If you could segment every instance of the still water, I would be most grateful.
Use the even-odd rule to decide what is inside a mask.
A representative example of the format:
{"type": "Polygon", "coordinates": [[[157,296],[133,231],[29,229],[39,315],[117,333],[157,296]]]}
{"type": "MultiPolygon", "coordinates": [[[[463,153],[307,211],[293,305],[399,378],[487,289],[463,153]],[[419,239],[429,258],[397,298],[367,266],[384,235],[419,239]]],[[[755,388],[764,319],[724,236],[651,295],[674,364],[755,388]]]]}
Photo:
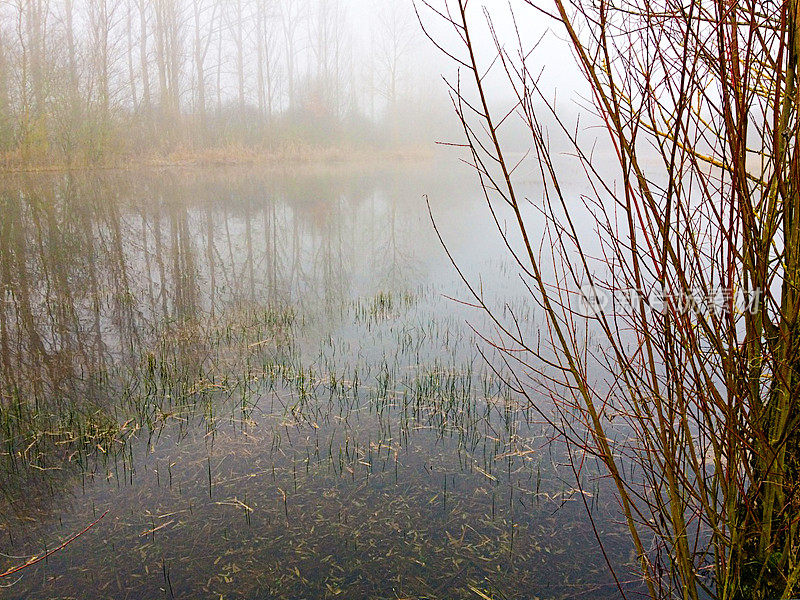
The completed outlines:
{"type": "Polygon", "coordinates": [[[602,536],[613,563],[626,566],[632,557],[612,502],[597,479],[587,475],[583,494],[575,491],[574,476],[537,411],[503,385],[507,369],[478,334],[491,334],[491,324],[480,312],[456,300],[471,300],[432,226],[426,199],[453,258],[499,313],[510,310],[523,326],[535,328],[536,311],[519,283],[472,175],[455,165],[316,167],[298,172],[236,168],[6,178],[0,190],[0,237],[2,412],[0,459],[0,572],[51,550],[96,523],[47,559],[0,581],[0,597],[25,599],[510,598],[619,597],[594,535],[602,536]],[[594,509],[596,533],[586,516],[587,505],[594,509]]]}

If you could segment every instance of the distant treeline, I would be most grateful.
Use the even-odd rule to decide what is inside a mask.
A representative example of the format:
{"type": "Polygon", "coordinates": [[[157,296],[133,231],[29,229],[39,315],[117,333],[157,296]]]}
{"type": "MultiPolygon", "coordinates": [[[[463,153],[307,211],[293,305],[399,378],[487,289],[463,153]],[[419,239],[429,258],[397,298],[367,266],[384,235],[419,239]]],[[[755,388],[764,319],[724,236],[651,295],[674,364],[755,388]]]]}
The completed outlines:
{"type": "Polygon", "coordinates": [[[6,166],[51,161],[67,164],[88,164],[119,158],[218,148],[248,147],[277,152],[282,148],[412,145],[439,120],[430,82],[419,56],[420,41],[414,14],[406,4],[392,0],[363,3],[328,0],[12,0],[0,5],[0,150],[6,166]]]}

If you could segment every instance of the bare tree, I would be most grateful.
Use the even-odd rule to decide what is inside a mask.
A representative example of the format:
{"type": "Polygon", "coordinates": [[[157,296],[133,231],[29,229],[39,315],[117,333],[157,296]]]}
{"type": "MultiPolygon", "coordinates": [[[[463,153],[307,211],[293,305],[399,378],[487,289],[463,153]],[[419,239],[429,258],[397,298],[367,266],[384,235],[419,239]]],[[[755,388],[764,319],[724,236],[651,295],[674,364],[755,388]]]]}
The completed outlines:
{"type": "Polygon", "coordinates": [[[478,48],[473,13],[466,0],[434,6],[423,0],[433,19],[444,19],[457,40],[452,48],[434,39],[469,78],[452,83],[453,96],[473,163],[500,232],[544,318],[542,340],[522,334],[520,323],[489,310],[479,288],[472,288],[476,300],[496,321],[505,355],[518,376],[508,383],[540,409],[571,447],[575,474],[580,476],[590,456],[598,459],[616,492],[650,597],[786,599],[796,595],[800,581],[800,394],[800,187],[797,3],[665,2],[661,4],[524,0],[530,18],[544,16],[561,28],[591,94],[590,99],[614,161],[610,175],[539,85],[536,45],[526,45],[519,29],[509,40],[497,34],[490,10],[485,13],[496,51],[485,57],[478,48]],[[538,239],[502,135],[516,114],[529,132],[533,159],[545,187],[537,220],[547,224],[542,239],[538,239]],[[546,114],[571,145],[575,163],[564,171],[548,144],[546,114]],[[498,112],[486,81],[493,69],[509,84],[514,103],[498,112]],[[580,174],[586,185],[582,204],[568,194],[565,184],[580,174]],[[623,293],[604,309],[597,295],[623,293]],[[543,407],[547,399],[555,400],[555,414],[543,407]],[[504,229],[506,215],[517,233],[504,229]]]}
{"type": "Polygon", "coordinates": [[[75,41],[74,12],[74,5],[73,0],[65,0],[63,9],[64,13],[64,24],[66,35],[67,44],[69,81],[69,92],[72,102],[77,103],[79,92],[77,50],[75,41]]]}
{"type": "Polygon", "coordinates": [[[140,70],[142,85],[142,102],[145,112],[149,111],[152,105],[152,99],[150,87],[148,47],[147,43],[149,30],[148,21],[148,13],[147,8],[148,4],[148,0],[136,0],[137,7],[139,15],[139,54],[140,70]]]}
{"type": "Polygon", "coordinates": [[[282,10],[281,17],[282,29],[284,41],[284,54],[286,62],[286,80],[285,85],[288,104],[290,108],[294,108],[296,99],[296,68],[298,52],[299,52],[297,36],[298,28],[306,17],[298,0],[284,0],[281,4],[282,10]]]}
{"type": "Polygon", "coordinates": [[[327,111],[337,115],[341,109],[342,84],[341,69],[345,42],[342,24],[344,19],[344,10],[338,0],[316,0],[316,12],[313,18],[308,21],[310,47],[313,60],[309,67],[313,66],[314,70],[309,78],[313,83],[312,93],[316,96],[315,100],[323,103],[327,111]]]}
{"type": "Polygon", "coordinates": [[[110,37],[114,28],[113,18],[114,20],[115,5],[109,6],[108,0],[89,0],[88,5],[89,27],[91,39],[91,51],[93,62],[93,71],[97,79],[97,93],[102,119],[107,120],[109,116],[110,98],[110,80],[111,44],[110,37]]]}
{"type": "Polygon", "coordinates": [[[48,10],[47,3],[43,0],[31,0],[25,3],[25,16],[27,49],[30,59],[30,77],[33,100],[33,107],[36,118],[43,118],[46,112],[45,103],[46,94],[45,85],[45,71],[46,67],[45,52],[45,44],[48,10]]]}
{"type": "Polygon", "coordinates": [[[11,115],[11,102],[9,88],[10,83],[9,62],[6,45],[6,37],[5,32],[0,25],[0,148],[7,148],[11,141],[10,137],[11,115]]]}
{"type": "Polygon", "coordinates": [[[180,82],[182,62],[182,28],[183,22],[179,0],[154,0],[156,55],[156,59],[159,76],[161,107],[162,111],[170,118],[178,117],[180,110],[180,82]]]}
{"type": "Polygon", "coordinates": [[[34,143],[42,137],[42,133],[46,130],[45,81],[45,44],[44,40],[47,24],[47,7],[44,0],[35,0],[28,2],[21,0],[15,0],[12,6],[18,52],[17,60],[19,65],[17,79],[20,92],[21,118],[23,149],[27,152],[34,143]]]}
{"type": "Polygon", "coordinates": [[[386,99],[390,111],[396,108],[398,97],[398,86],[404,69],[409,67],[404,64],[413,48],[419,34],[417,24],[409,6],[403,3],[389,2],[383,2],[375,5],[377,13],[376,19],[378,26],[373,40],[373,44],[382,80],[379,86],[380,91],[386,99]]]}
{"type": "Polygon", "coordinates": [[[219,27],[217,29],[217,52],[215,84],[216,96],[216,106],[217,118],[221,118],[223,99],[222,84],[223,58],[224,56],[223,51],[225,40],[222,23],[224,16],[224,11],[221,10],[219,27]]]}
{"type": "Polygon", "coordinates": [[[128,80],[130,88],[130,95],[131,107],[135,112],[139,107],[139,102],[136,81],[137,81],[136,70],[134,64],[134,60],[135,47],[133,35],[133,0],[126,0],[125,6],[126,8],[126,52],[128,72],[128,80]]]}
{"type": "Polygon", "coordinates": [[[400,127],[398,109],[398,87],[408,66],[407,62],[419,34],[416,22],[410,6],[403,3],[384,2],[375,6],[378,11],[377,20],[378,25],[373,43],[379,79],[375,84],[386,102],[387,120],[392,138],[396,139],[400,127]]]}
{"type": "MultiPolygon", "coordinates": [[[[312,144],[319,144],[319,132],[331,132],[328,143],[357,138],[348,127],[333,124],[361,111],[364,81],[355,77],[361,59],[353,50],[359,32],[353,33],[345,3],[335,0],[8,0],[0,3],[3,30],[0,34],[0,98],[6,118],[3,127],[10,162],[25,164],[63,160],[76,168],[80,162],[105,161],[113,154],[129,157],[149,148],[156,153],[165,149],[161,141],[204,139],[225,144],[231,141],[260,146],[263,140],[282,139],[286,130],[312,144]],[[301,95],[304,108],[331,122],[325,127],[309,127],[299,123],[280,129],[301,115],[291,115],[301,95]],[[259,127],[227,127],[224,108],[233,103],[238,110],[229,112],[228,126],[236,116],[244,118],[249,103],[257,106],[259,127]],[[209,127],[210,102],[217,103],[214,127],[209,127]]],[[[400,104],[402,36],[396,37],[396,53],[387,45],[386,96],[400,104]]],[[[398,10],[389,2],[385,18],[398,10]]],[[[382,12],[374,12],[368,17],[375,21],[382,12]]]]}
{"type": "Polygon", "coordinates": [[[206,128],[206,82],[205,65],[207,54],[213,39],[214,28],[217,27],[216,16],[220,6],[218,1],[205,2],[199,0],[192,3],[194,20],[194,62],[196,82],[196,111],[199,115],[202,129],[206,128]]]}
{"type": "Polygon", "coordinates": [[[239,106],[240,110],[244,110],[246,103],[245,80],[245,34],[244,25],[247,18],[245,8],[244,0],[234,0],[228,4],[228,10],[226,13],[227,24],[235,47],[235,54],[237,85],[239,106]]]}
{"type": "Polygon", "coordinates": [[[270,117],[273,112],[273,98],[274,94],[273,83],[273,63],[274,43],[272,22],[275,15],[270,11],[275,3],[271,0],[257,0],[256,7],[257,62],[257,79],[259,112],[264,117],[270,117]]]}

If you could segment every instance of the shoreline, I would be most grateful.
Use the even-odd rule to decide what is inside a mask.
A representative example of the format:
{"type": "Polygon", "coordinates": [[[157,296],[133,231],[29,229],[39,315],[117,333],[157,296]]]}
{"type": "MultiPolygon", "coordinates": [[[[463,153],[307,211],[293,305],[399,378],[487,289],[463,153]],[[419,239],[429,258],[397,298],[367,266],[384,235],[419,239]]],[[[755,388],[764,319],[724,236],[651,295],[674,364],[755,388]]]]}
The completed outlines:
{"type": "Polygon", "coordinates": [[[144,169],[201,168],[218,168],[242,166],[283,169],[323,166],[351,166],[388,163],[394,161],[414,163],[430,160],[437,155],[434,148],[414,147],[385,150],[362,148],[320,148],[306,147],[282,151],[273,151],[233,147],[229,148],[212,148],[196,151],[177,151],[162,156],[150,155],[139,158],[132,156],[111,158],[105,161],[70,164],[43,160],[26,163],[14,164],[14,157],[0,157],[0,175],[50,174],[55,173],[117,171],[132,171],[144,169]]]}

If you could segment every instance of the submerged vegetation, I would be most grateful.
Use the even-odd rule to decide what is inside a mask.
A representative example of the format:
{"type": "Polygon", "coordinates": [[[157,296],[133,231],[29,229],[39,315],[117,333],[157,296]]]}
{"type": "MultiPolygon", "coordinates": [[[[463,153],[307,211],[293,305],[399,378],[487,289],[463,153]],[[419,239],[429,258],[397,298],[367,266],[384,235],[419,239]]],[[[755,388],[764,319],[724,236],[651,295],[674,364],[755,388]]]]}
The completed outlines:
{"type": "MultiPolygon", "coordinates": [[[[455,306],[417,272],[425,241],[403,224],[425,215],[393,175],[329,175],[245,180],[217,172],[199,177],[192,171],[143,179],[131,175],[22,178],[2,193],[5,203],[17,202],[0,234],[0,270],[6,302],[0,315],[3,356],[0,467],[0,572],[53,549],[109,511],[89,531],[43,561],[0,581],[15,598],[117,598],[122,594],[170,598],[342,597],[511,598],[526,595],[561,598],[583,593],[612,598],[615,590],[582,518],[584,500],[609,517],[603,526],[621,569],[631,565],[629,547],[604,498],[603,484],[587,473],[583,492],[562,476],[563,450],[548,443],[548,432],[529,405],[521,404],[477,353],[475,336],[455,306]]],[[[520,315],[530,309],[524,302],[512,305],[520,315]]],[[[463,214],[463,199],[452,210],[463,214]]]]}

